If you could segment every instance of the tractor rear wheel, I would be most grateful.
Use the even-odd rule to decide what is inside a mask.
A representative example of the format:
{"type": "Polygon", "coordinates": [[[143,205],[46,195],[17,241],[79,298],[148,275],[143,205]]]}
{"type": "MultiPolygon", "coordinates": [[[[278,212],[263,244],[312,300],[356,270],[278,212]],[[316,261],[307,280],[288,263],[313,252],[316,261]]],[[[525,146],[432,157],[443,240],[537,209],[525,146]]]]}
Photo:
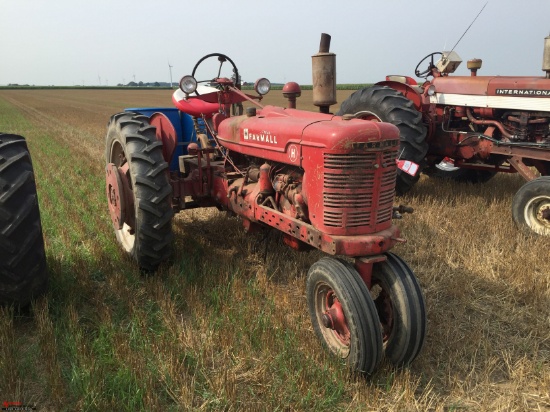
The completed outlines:
{"type": "Polygon", "coordinates": [[[167,177],[168,165],[163,157],[162,144],[156,137],[155,128],[149,124],[149,118],[135,113],[120,113],[111,117],[106,138],[106,168],[107,180],[106,189],[109,209],[117,239],[123,248],[137,263],[142,271],[154,272],[162,261],[166,260],[171,254],[172,231],[171,224],[173,213],[171,206],[171,196],[172,190],[167,177]]]}
{"type": "Polygon", "coordinates": [[[417,280],[413,272],[401,258],[391,253],[386,253],[387,261],[375,263],[373,268],[371,294],[377,309],[382,330],[385,357],[393,364],[397,366],[410,364],[422,349],[426,331],[426,314],[424,298],[417,280]]]}
{"type": "MultiPolygon", "coordinates": [[[[422,168],[424,164],[424,159],[428,149],[426,141],[426,128],[423,123],[421,113],[417,111],[412,102],[396,90],[386,86],[375,85],[355,92],[343,102],[336,115],[353,114],[360,118],[367,120],[393,123],[400,131],[400,159],[412,161],[418,164],[422,168]]],[[[419,178],[420,170],[414,177],[401,170],[398,170],[396,185],[397,194],[403,194],[409,191],[419,178]]]]}
{"type": "Polygon", "coordinates": [[[512,216],[515,223],[521,230],[528,234],[533,233],[545,236],[550,236],[550,176],[542,176],[526,183],[517,191],[512,201],[512,216]]]}
{"type": "Polygon", "coordinates": [[[352,371],[368,374],[372,373],[377,367],[382,357],[382,337],[375,305],[364,282],[354,268],[334,258],[326,257],[313,264],[308,273],[306,290],[309,312],[316,335],[330,351],[346,361],[352,371]]]}
{"type": "Polygon", "coordinates": [[[8,134],[0,134],[0,304],[14,304],[22,307],[28,305],[33,298],[40,295],[46,291],[48,283],[48,276],[36,186],[31,158],[24,137],[8,134]]]}

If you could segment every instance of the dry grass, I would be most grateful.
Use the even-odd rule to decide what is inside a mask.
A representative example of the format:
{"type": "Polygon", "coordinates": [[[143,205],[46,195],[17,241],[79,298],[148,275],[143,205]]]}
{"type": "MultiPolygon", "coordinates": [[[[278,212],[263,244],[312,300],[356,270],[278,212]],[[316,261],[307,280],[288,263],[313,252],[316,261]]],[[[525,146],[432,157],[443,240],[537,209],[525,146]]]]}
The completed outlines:
{"type": "MultiPolygon", "coordinates": [[[[104,198],[103,161],[105,126],[110,115],[129,106],[171,106],[169,91],[5,90],[0,91],[0,130],[27,136],[36,172],[52,284],[49,295],[35,303],[31,313],[15,315],[5,308],[0,314],[0,401],[21,401],[44,410],[249,410],[436,411],[464,410],[507,411],[550,410],[550,284],[549,239],[528,237],[517,232],[510,218],[510,199],[523,182],[516,176],[498,176],[483,186],[457,185],[423,177],[411,194],[399,200],[415,208],[415,213],[398,222],[408,242],[394,250],[410,264],[421,282],[427,301],[428,333],[424,349],[410,368],[398,371],[386,365],[368,381],[348,377],[345,367],[324,352],[315,337],[307,313],[304,292],[306,270],[323,254],[316,252],[300,254],[283,247],[277,233],[268,237],[244,235],[238,220],[209,209],[181,213],[174,222],[176,253],[172,265],[164,267],[156,277],[143,278],[116,246],[104,198]]],[[[310,92],[304,92],[297,106],[312,110],[310,92]]],[[[278,92],[266,99],[268,104],[285,104],[278,92]]],[[[340,102],[352,91],[340,91],[340,102]]]]}

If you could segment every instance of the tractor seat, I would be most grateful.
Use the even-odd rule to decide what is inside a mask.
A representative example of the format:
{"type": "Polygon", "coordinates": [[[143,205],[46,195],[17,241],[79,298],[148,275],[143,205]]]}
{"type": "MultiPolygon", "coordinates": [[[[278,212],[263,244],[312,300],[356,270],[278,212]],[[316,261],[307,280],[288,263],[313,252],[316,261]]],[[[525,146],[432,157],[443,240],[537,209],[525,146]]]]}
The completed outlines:
{"type": "Polygon", "coordinates": [[[211,102],[217,100],[211,98],[206,101],[201,98],[204,97],[211,97],[211,95],[216,94],[219,90],[215,87],[200,85],[198,85],[197,90],[200,94],[198,98],[195,92],[187,96],[179,87],[172,95],[172,100],[177,109],[194,117],[202,117],[203,115],[208,118],[212,117],[213,114],[219,112],[219,104],[216,102],[211,102]]]}

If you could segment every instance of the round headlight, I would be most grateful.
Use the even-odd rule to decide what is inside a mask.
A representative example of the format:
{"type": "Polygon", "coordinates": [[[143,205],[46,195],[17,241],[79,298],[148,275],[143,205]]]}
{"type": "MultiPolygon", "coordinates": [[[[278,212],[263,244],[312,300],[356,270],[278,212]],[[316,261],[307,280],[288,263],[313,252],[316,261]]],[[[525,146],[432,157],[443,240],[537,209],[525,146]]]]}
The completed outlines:
{"type": "Polygon", "coordinates": [[[254,88],[257,93],[261,95],[265,95],[266,94],[270,91],[271,85],[270,81],[269,80],[265,78],[261,78],[256,81],[255,84],[254,88]]]}
{"type": "Polygon", "coordinates": [[[427,92],[428,96],[432,96],[435,95],[436,91],[436,89],[434,85],[433,84],[429,86],[427,92]]]}
{"type": "Polygon", "coordinates": [[[187,94],[190,94],[196,91],[197,86],[197,82],[195,78],[193,76],[187,75],[180,80],[179,86],[182,91],[187,94]]]}

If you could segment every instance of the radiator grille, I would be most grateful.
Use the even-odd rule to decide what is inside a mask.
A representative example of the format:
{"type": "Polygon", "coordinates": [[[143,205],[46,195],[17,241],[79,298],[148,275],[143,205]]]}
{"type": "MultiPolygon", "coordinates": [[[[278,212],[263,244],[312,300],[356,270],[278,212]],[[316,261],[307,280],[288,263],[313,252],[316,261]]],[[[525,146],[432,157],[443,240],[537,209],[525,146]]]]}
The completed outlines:
{"type": "Polygon", "coordinates": [[[396,153],[395,149],[382,152],[374,152],[355,154],[338,154],[324,153],[323,201],[324,221],[325,226],[344,228],[349,227],[372,226],[391,220],[395,189],[396,169],[395,165],[396,153]]]}

